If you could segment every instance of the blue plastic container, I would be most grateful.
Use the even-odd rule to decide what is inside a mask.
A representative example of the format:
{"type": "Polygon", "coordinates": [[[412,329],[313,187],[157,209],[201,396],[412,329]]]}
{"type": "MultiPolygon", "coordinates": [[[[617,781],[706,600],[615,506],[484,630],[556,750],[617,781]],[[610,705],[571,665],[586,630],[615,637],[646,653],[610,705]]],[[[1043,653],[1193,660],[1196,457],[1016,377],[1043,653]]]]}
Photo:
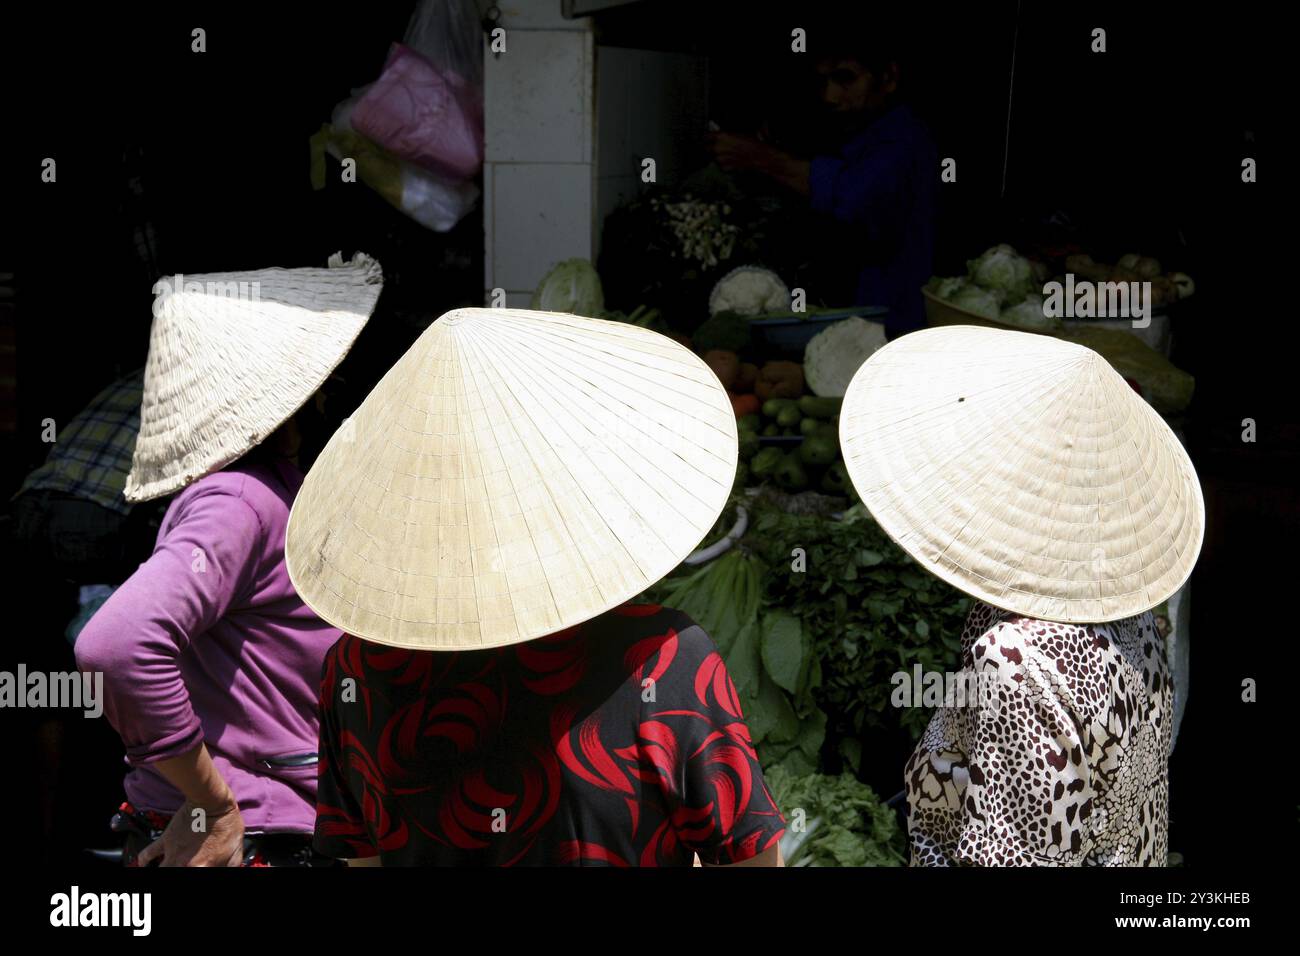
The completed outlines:
{"type": "Polygon", "coordinates": [[[860,307],[813,313],[794,313],[769,315],[751,320],[751,330],[757,343],[782,351],[802,353],[811,338],[830,325],[849,317],[857,316],[869,320],[884,323],[889,309],[882,307],[860,307]]]}

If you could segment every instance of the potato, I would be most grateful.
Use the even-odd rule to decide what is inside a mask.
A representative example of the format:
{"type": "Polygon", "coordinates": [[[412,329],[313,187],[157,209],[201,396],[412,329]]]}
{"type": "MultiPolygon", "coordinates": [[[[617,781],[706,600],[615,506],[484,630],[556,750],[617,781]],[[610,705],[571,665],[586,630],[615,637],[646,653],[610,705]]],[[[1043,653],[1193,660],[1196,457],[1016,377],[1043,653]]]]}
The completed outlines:
{"type": "Polygon", "coordinates": [[[759,375],[755,387],[755,393],[763,401],[773,398],[797,398],[803,393],[804,383],[802,366],[798,362],[784,361],[769,361],[759,371],[759,375]]]}
{"type": "Polygon", "coordinates": [[[758,366],[753,363],[742,363],[740,366],[738,377],[733,390],[739,392],[752,392],[757,382],[759,373],[758,366]]]}

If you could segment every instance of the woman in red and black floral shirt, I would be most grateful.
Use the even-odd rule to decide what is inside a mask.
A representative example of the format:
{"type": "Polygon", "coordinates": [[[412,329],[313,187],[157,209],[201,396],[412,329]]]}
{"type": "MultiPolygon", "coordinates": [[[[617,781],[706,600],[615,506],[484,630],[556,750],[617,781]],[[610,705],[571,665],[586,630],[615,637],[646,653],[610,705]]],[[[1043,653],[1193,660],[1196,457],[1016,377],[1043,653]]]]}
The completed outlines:
{"type": "Polygon", "coordinates": [[[738,438],[732,401],[711,368],[682,344],[637,326],[570,315],[507,309],[457,309],[433,323],[371,392],[327,446],[304,483],[286,530],[286,565],[303,602],[346,634],[327,654],[323,669],[316,847],[327,856],[395,865],[777,865],[784,821],[766,786],[735,689],[712,639],[680,611],[624,603],[668,574],[695,550],[718,521],[734,485],[738,438]]]}
{"type": "Polygon", "coordinates": [[[322,729],[316,848],[339,858],[379,857],[385,865],[691,865],[696,854],[704,864],[775,863],[784,820],[765,784],[731,679],[710,637],[686,616],[668,608],[624,605],[572,629],[507,648],[447,653],[396,649],[345,636],[326,657],[321,694],[322,729]]]}

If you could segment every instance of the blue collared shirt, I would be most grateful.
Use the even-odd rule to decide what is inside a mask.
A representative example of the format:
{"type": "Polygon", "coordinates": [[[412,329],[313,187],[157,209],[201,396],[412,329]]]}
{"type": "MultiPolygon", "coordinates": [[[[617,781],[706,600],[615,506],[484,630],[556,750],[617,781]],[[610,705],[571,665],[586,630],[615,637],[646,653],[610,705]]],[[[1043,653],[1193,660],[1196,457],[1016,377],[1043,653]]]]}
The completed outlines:
{"type": "Polygon", "coordinates": [[[906,105],[896,105],[847,143],[836,155],[814,157],[810,171],[810,196],[812,208],[852,227],[853,235],[862,237],[861,263],[853,305],[889,307],[888,328],[894,333],[921,328],[925,323],[921,288],[932,274],[937,188],[939,172],[937,150],[927,128],[906,105]]]}

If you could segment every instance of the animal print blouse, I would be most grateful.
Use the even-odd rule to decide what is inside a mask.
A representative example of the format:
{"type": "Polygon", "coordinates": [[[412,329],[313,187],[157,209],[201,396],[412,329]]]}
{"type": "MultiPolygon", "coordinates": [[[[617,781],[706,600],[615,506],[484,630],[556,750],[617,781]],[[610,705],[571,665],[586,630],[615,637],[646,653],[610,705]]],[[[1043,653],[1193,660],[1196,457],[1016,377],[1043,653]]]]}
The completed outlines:
{"type": "Polygon", "coordinates": [[[962,636],[963,676],[931,721],[906,769],[912,866],[1102,865],[1165,865],[1167,860],[1168,758],[1171,743],[1172,685],[1163,645],[1150,612],[1101,625],[1068,625],[1029,619],[976,602],[962,636]]]}

